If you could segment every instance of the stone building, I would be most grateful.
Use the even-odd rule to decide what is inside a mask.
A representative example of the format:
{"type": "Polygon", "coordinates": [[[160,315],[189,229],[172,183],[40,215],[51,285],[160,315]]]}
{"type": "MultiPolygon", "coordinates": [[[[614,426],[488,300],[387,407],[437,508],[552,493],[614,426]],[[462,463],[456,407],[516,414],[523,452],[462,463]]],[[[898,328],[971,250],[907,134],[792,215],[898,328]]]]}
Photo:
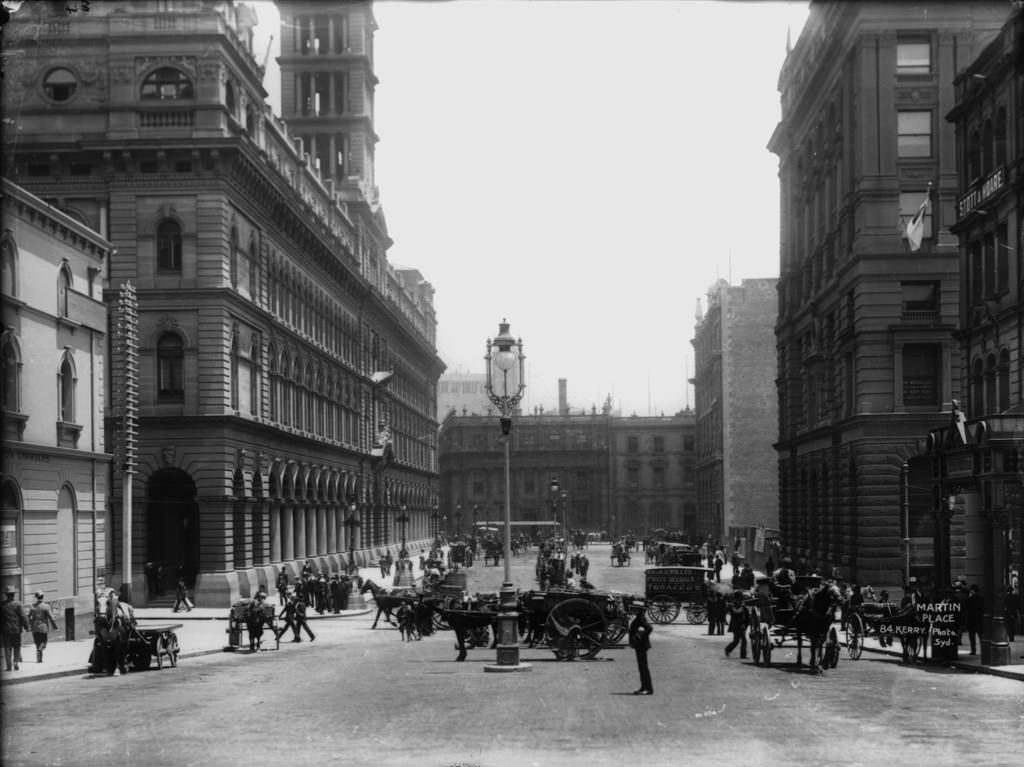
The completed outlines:
{"type": "Polygon", "coordinates": [[[782,547],[808,567],[871,584],[899,585],[912,573],[923,577],[931,571],[930,503],[928,461],[917,446],[923,435],[961,394],[957,337],[960,273],[955,239],[945,230],[956,221],[955,202],[959,192],[954,127],[942,118],[956,105],[955,76],[999,32],[1011,9],[1010,4],[969,2],[935,4],[811,2],[809,17],[779,76],[782,116],[768,146],[780,159],[781,251],[777,337],[778,371],[780,528],[782,547]],[[924,213],[918,250],[907,236],[908,224],[919,211],[924,213]]]}
{"type": "Polygon", "coordinates": [[[962,396],[956,417],[931,429],[927,445],[932,470],[935,531],[935,584],[942,589],[958,576],[981,587],[985,608],[980,660],[992,666],[1011,662],[1002,607],[1006,588],[1015,588],[1019,603],[1024,531],[1024,205],[1024,14],[1019,7],[997,36],[954,80],[955,105],[945,116],[956,130],[956,155],[960,172],[950,228],[959,240],[959,351],[956,375],[962,396]]]}
{"type": "MultiPolygon", "coordinates": [[[[309,559],[319,570],[343,568],[351,553],[371,559],[402,537],[426,538],[436,494],[436,380],[444,368],[436,353],[432,286],[414,269],[397,269],[386,260],[390,241],[373,174],[373,23],[370,3],[318,6],[347,17],[340,57],[355,72],[345,90],[342,133],[352,133],[341,169],[332,166],[266,105],[265,72],[253,49],[254,10],[230,0],[93,4],[88,13],[47,17],[52,4],[24,4],[4,29],[8,71],[4,96],[7,175],[109,239],[115,249],[102,276],[109,298],[126,282],[136,287],[139,320],[138,463],[129,529],[123,529],[122,482],[113,483],[111,536],[131,535],[133,560],[127,568],[114,546],[107,564],[113,582],[130,579],[136,604],[145,602],[143,564],[163,563],[167,589],[179,571],[194,586],[197,605],[223,605],[273,583],[280,568],[294,569],[309,559]],[[405,530],[396,525],[396,514],[404,507],[410,519],[405,530]]],[[[123,403],[107,401],[112,427],[123,403]]],[[[286,27],[285,55],[294,29],[286,27]]]]}
{"type": "Polygon", "coordinates": [[[709,290],[706,313],[698,307],[693,344],[695,351],[694,383],[696,400],[697,444],[696,484],[697,490],[697,535],[701,541],[710,540],[732,548],[738,543],[748,561],[761,565],[767,557],[772,542],[778,539],[778,462],[773,445],[778,433],[774,328],[778,308],[776,279],[743,279],[738,287],[721,280],[709,290]]]}
{"type": "Polygon", "coordinates": [[[29,602],[36,591],[44,592],[62,626],[77,628],[75,635],[82,637],[91,621],[94,589],[106,571],[108,530],[107,499],[111,458],[105,447],[103,421],[107,375],[106,308],[102,301],[102,275],[111,245],[92,230],[4,178],[3,187],[3,232],[0,239],[3,329],[0,339],[3,433],[3,476],[0,482],[0,584],[16,588],[20,599],[29,602]],[[78,627],[65,611],[82,617],[78,627]]]}
{"type": "MultiPolygon", "coordinates": [[[[556,522],[561,528],[564,518],[570,529],[601,531],[614,535],[633,531],[640,536],[655,528],[691,532],[695,522],[694,461],[695,454],[693,413],[689,411],[668,417],[616,417],[607,405],[601,412],[575,414],[549,413],[516,416],[513,420],[510,455],[511,521],[530,530],[556,522]],[[552,478],[557,478],[559,492],[552,496],[552,478]]],[[[473,524],[504,519],[504,446],[497,414],[469,415],[451,413],[442,424],[440,443],[440,528],[467,531],[473,524]]]]}
{"type": "Polygon", "coordinates": [[[486,374],[461,373],[456,371],[443,374],[438,382],[438,416],[442,419],[451,411],[465,415],[486,413],[488,409],[492,407],[485,390],[486,374]]]}

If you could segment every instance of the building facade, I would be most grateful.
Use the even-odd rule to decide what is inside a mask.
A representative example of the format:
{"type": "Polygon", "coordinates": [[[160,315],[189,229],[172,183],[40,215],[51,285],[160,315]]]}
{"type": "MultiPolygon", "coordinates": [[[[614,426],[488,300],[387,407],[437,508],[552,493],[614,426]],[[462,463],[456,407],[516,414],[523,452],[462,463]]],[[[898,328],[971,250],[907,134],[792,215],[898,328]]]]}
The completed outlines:
{"type": "Polygon", "coordinates": [[[438,380],[438,415],[442,420],[452,411],[464,415],[482,415],[494,408],[485,392],[486,375],[455,372],[447,372],[438,380]]]}
{"type": "Polygon", "coordinates": [[[778,309],[777,279],[743,279],[738,287],[721,280],[709,290],[706,313],[698,307],[694,337],[697,440],[696,486],[697,490],[697,535],[700,540],[735,546],[738,540],[748,561],[760,564],[767,558],[769,542],[778,539],[778,463],[773,444],[778,432],[774,327],[778,309]]]}
{"type": "Polygon", "coordinates": [[[1011,10],[1007,3],[948,3],[926,7],[911,4],[812,2],[806,23],[780,74],[782,118],[769,144],[780,160],[781,208],[781,252],[777,338],[778,369],[780,534],[783,548],[807,567],[872,584],[899,585],[912,573],[925,576],[932,570],[928,460],[917,443],[961,393],[957,364],[960,275],[955,238],[948,234],[958,193],[955,129],[942,118],[955,106],[954,77],[998,32],[1011,10]],[[925,212],[920,250],[912,250],[906,225],[919,210],[925,212]]]}
{"type": "MultiPolygon", "coordinates": [[[[437,491],[436,382],[444,367],[436,353],[432,286],[415,270],[393,268],[385,254],[390,243],[372,172],[373,15],[370,3],[340,4],[332,12],[348,17],[344,58],[364,79],[346,87],[345,118],[356,124],[343,172],[314,161],[306,142],[269,109],[252,42],[256,15],[248,6],[226,0],[97,4],[85,15],[45,19],[49,4],[24,4],[4,31],[10,36],[7,114],[18,115],[5,129],[10,176],[108,238],[115,249],[103,275],[109,299],[127,282],[136,289],[138,320],[138,455],[126,530],[124,484],[117,475],[112,487],[112,534],[133,539],[128,567],[116,554],[108,564],[113,581],[131,582],[136,604],[145,602],[144,564],[162,564],[167,580],[182,572],[200,604],[223,605],[273,583],[280,568],[295,569],[308,560],[321,569],[341,569],[352,554],[370,559],[402,537],[426,538],[437,491]],[[403,507],[411,520],[401,530],[395,518],[403,507]]],[[[108,401],[107,413],[112,430],[124,403],[108,401]]],[[[117,383],[125,372],[113,366],[110,379],[117,383]]]]}
{"type": "Polygon", "coordinates": [[[4,178],[3,183],[3,232],[0,238],[3,329],[0,339],[2,370],[3,445],[2,510],[0,524],[0,580],[28,602],[36,591],[42,591],[57,613],[83,637],[92,617],[94,587],[106,571],[108,534],[107,499],[111,456],[106,452],[103,421],[107,372],[106,308],[102,301],[102,273],[111,245],[92,230],[4,178]]]}
{"type": "MultiPolygon", "coordinates": [[[[607,406],[602,413],[518,415],[513,420],[510,451],[511,520],[531,530],[530,523],[567,524],[570,528],[604,532],[615,537],[630,532],[643,536],[655,528],[690,532],[695,521],[694,460],[694,420],[691,412],[669,417],[616,417],[607,406]],[[560,491],[552,495],[552,479],[556,477],[560,491]]],[[[472,524],[504,519],[505,487],[504,445],[497,414],[487,416],[450,414],[442,426],[440,444],[441,487],[440,530],[467,531],[472,524]]]]}
{"type": "Polygon", "coordinates": [[[956,105],[946,116],[957,131],[958,191],[950,229],[959,240],[960,283],[958,380],[962,397],[957,418],[930,431],[928,447],[934,485],[936,585],[944,589],[957,575],[981,586],[985,609],[981,646],[982,663],[999,666],[1011,662],[1002,606],[1008,588],[1019,603],[1024,533],[1024,12],[1018,9],[996,37],[954,80],[956,105]]]}

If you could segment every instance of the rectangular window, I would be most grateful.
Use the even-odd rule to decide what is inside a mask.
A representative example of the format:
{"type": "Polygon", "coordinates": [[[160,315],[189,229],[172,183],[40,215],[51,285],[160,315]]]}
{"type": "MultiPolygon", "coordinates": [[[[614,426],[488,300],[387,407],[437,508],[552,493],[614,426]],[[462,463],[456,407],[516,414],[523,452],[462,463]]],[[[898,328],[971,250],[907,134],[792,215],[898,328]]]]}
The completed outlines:
{"type": "Polygon", "coordinates": [[[639,489],[639,469],[635,467],[627,468],[627,489],[635,491],[639,489]]]}
{"type": "Polygon", "coordinates": [[[902,282],[901,286],[902,296],[902,320],[934,320],[938,318],[939,310],[939,283],[931,282],[902,282]]]}
{"type": "Polygon", "coordinates": [[[183,395],[183,357],[168,354],[160,357],[159,362],[158,381],[159,395],[169,397],[179,397],[183,395]]]}
{"type": "Polygon", "coordinates": [[[653,448],[655,453],[661,453],[665,452],[665,441],[663,436],[655,436],[653,439],[653,448]]]}
{"type": "Polygon", "coordinates": [[[928,158],[932,156],[932,111],[899,111],[897,115],[898,121],[897,154],[898,158],[928,158]]]}
{"type": "Polygon", "coordinates": [[[935,345],[906,345],[903,349],[903,401],[906,406],[939,406],[941,349],[935,345]]]}
{"type": "Polygon", "coordinates": [[[639,443],[638,438],[634,436],[627,437],[627,453],[635,453],[639,452],[639,443]]]}
{"type": "Polygon", "coordinates": [[[905,41],[897,44],[897,74],[928,74],[931,70],[930,45],[928,41],[905,41]]]}
{"type": "Polygon", "coordinates": [[[654,467],[653,472],[653,485],[655,490],[665,490],[665,469],[662,467],[654,467]]]}

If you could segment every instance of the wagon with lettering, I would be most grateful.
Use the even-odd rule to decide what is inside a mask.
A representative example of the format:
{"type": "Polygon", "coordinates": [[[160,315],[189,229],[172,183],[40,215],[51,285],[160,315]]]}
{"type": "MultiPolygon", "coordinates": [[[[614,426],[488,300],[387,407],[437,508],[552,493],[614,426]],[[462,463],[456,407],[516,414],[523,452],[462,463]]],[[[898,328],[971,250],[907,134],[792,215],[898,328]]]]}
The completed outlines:
{"type": "Polygon", "coordinates": [[[889,602],[875,603],[863,603],[847,618],[846,643],[849,657],[855,660],[861,658],[865,638],[875,637],[881,646],[892,646],[896,640],[900,642],[903,662],[910,662],[918,659],[929,641],[934,649],[938,647],[955,647],[959,636],[960,606],[954,601],[943,600],[933,603],[901,607],[889,602]]]}
{"type": "Polygon", "coordinates": [[[684,611],[690,624],[702,624],[708,619],[706,606],[708,573],[712,571],[705,567],[693,566],[649,567],[645,572],[645,596],[648,606],[648,615],[653,622],[664,624],[672,622],[684,611]]]}

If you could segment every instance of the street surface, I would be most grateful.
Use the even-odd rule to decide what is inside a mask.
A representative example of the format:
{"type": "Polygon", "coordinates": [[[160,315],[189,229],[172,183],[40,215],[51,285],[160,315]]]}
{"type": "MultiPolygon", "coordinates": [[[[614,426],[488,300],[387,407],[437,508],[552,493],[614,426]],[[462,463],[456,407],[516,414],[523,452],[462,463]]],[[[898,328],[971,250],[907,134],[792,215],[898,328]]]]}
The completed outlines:
{"type": "MultiPolygon", "coordinates": [[[[484,673],[484,666],[495,662],[494,650],[472,649],[466,662],[458,664],[451,631],[404,644],[391,626],[370,631],[373,613],[358,619],[315,622],[316,640],[257,654],[214,654],[190,659],[171,672],[139,673],[121,677],[78,676],[42,680],[3,689],[3,765],[28,765],[290,765],[414,765],[425,767],[681,764],[697,759],[736,765],[863,765],[1008,767],[1020,763],[1024,732],[1024,686],[1019,681],[899,663],[895,658],[867,654],[852,662],[843,651],[838,667],[818,677],[794,665],[794,651],[776,650],[771,669],[722,654],[729,637],[706,636],[707,625],[655,625],[650,658],[656,693],[650,697],[632,696],[639,683],[631,649],[604,649],[595,660],[560,664],[549,650],[521,650],[521,660],[533,665],[528,673],[484,673]]],[[[642,593],[644,564],[636,553],[629,567],[611,568],[607,545],[590,548],[590,580],[600,589],[642,593]]],[[[484,566],[479,559],[468,571],[470,591],[497,591],[504,567],[484,566]]],[[[513,560],[513,580],[520,589],[533,588],[534,549],[513,560]]]]}

